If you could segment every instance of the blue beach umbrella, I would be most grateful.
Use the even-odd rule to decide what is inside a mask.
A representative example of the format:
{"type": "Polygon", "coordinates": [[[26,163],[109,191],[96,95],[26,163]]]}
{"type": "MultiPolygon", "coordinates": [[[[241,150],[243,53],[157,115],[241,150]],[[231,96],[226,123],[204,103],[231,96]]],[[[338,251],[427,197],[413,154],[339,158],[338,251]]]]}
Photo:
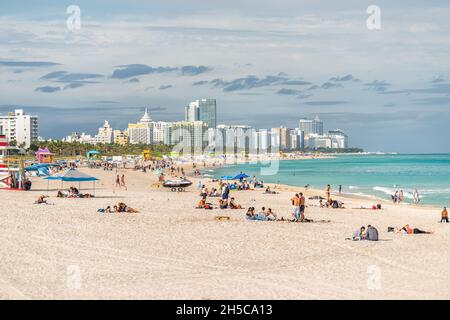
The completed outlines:
{"type": "Polygon", "coordinates": [[[238,180],[243,179],[249,177],[248,175],[244,173],[241,173],[237,175],[233,178],[238,180]]]}
{"type": "Polygon", "coordinates": [[[224,180],[231,180],[236,179],[232,176],[224,175],[226,176],[222,176],[221,179],[224,180]]]}

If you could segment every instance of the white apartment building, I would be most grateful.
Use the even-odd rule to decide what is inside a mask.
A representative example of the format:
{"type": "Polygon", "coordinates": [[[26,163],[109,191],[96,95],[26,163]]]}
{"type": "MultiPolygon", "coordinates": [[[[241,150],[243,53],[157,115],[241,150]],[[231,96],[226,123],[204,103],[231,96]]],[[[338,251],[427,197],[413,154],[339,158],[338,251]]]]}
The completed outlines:
{"type": "Polygon", "coordinates": [[[153,144],[153,126],[154,124],[146,108],[144,115],[138,123],[128,125],[128,138],[130,144],[153,144]]]}
{"type": "Polygon", "coordinates": [[[90,143],[95,144],[101,143],[106,144],[113,143],[113,130],[109,124],[109,122],[105,120],[104,125],[100,128],[98,130],[98,134],[93,137],[92,138],[90,142],[90,143]]]}
{"type": "Polygon", "coordinates": [[[22,109],[18,109],[13,112],[11,112],[6,115],[0,115],[0,135],[5,135],[8,142],[15,141],[18,146],[22,146],[25,148],[29,148],[32,143],[38,140],[38,116],[28,115],[22,109]]]}
{"type": "Polygon", "coordinates": [[[167,129],[171,124],[172,123],[167,122],[159,121],[157,122],[153,122],[153,143],[158,144],[164,144],[166,140],[165,137],[167,129]]]}

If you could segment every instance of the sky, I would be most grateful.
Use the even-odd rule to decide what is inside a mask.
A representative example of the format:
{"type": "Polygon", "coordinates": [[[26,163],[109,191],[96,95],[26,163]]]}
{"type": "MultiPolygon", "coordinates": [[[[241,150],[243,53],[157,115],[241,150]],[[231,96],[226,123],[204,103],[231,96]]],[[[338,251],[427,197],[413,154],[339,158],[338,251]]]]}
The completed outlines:
{"type": "Polygon", "coordinates": [[[341,128],[349,135],[349,145],[371,151],[414,153],[450,153],[450,6],[447,1],[360,1],[305,1],[283,0],[273,1],[239,0],[219,1],[187,0],[157,1],[131,0],[28,1],[0,2],[0,114],[19,108],[40,117],[40,135],[49,138],[61,138],[74,131],[94,134],[106,119],[114,128],[123,129],[130,123],[138,121],[147,107],[154,121],[171,121],[184,120],[184,106],[194,99],[216,98],[219,124],[247,124],[259,128],[283,126],[296,128],[300,118],[320,116],[326,130],[341,128]],[[372,14],[366,9],[375,4],[380,10],[378,29],[368,27],[372,14]],[[75,4],[80,10],[79,21],[70,9],[75,4]]]}

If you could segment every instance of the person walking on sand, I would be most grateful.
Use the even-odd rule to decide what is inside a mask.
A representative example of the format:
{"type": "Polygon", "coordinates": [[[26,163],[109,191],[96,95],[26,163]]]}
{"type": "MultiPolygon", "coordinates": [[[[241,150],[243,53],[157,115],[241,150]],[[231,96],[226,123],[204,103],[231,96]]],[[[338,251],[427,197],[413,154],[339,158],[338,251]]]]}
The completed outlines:
{"type": "Polygon", "coordinates": [[[441,221],[439,222],[443,223],[443,222],[447,223],[449,222],[448,217],[448,212],[446,207],[444,207],[441,213],[441,221]]]}
{"type": "Polygon", "coordinates": [[[325,191],[327,202],[329,202],[331,198],[331,188],[330,184],[327,184],[326,190],[325,191]]]}
{"type": "Polygon", "coordinates": [[[418,191],[416,188],[413,194],[414,202],[414,204],[418,205],[416,204],[419,204],[420,200],[420,196],[418,191]]]}
{"type": "Polygon", "coordinates": [[[342,192],[342,185],[339,185],[339,194],[343,193],[342,192]]]}
{"type": "Polygon", "coordinates": [[[398,196],[398,202],[399,204],[403,202],[404,197],[403,192],[403,190],[401,189],[398,196]]]}
{"type": "Polygon", "coordinates": [[[119,189],[121,185],[120,184],[120,176],[118,175],[116,175],[115,183],[113,185],[113,193],[115,193],[117,187],[119,187],[119,189]]]}
{"type": "Polygon", "coordinates": [[[295,195],[292,199],[291,197],[292,209],[293,212],[292,213],[294,218],[295,219],[293,220],[298,222],[300,218],[300,199],[299,194],[295,194],[295,195]]]}
{"type": "Polygon", "coordinates": [[[125,176],[126,175],[122,174],[120,182],[120,185],[125,188],[126,191],[127,189],[125,181],[125,176]]]}

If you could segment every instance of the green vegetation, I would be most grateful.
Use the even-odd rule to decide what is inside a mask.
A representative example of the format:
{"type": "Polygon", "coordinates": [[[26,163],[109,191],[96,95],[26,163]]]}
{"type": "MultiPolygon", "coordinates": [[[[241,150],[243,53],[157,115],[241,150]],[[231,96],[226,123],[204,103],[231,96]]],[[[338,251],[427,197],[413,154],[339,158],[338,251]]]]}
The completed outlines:
{"type": "Polygon", "coordinates": [[[98,150],[102,156],[137,155],[142,155],[143,150],[150,149],[152,152],[152,156],[156,157],[160,157],[163,155],[170,154],[173,146],[163,145],[128,144],[124,145],[114,144],[85,144],[77,142],[48,141],[50,142],[37,142],[31,145],[27,152],[29,156],[34,156],[34,153],[40,148],[47,148],[58,157],[66,157],[85,156],[88,150],[98,150]]]}
{"type": "Polygon", "coordinates": [[[338,149],[324,148],[312,149],[306,148],[302,151],[306,152],[310,152],[327,153],[360,153],[364,152],[364,150],[360,148],[346,148],[338,149]]]}

